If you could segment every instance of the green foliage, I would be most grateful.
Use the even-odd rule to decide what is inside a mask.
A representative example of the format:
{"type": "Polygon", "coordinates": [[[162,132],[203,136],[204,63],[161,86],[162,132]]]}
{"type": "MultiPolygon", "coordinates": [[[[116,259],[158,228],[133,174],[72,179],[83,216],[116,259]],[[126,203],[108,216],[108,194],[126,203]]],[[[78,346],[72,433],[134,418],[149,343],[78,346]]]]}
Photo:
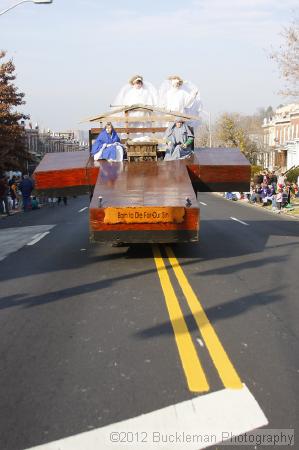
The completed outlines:
{"type": "Polygon", "coordinates": [[[289,173],[286,174],[287,178],[287,182],[288,181],[292,183],[295,182],[296,184],[299,173],[299,167],[297,167],[293,169],[287,172],[289,173]]]}

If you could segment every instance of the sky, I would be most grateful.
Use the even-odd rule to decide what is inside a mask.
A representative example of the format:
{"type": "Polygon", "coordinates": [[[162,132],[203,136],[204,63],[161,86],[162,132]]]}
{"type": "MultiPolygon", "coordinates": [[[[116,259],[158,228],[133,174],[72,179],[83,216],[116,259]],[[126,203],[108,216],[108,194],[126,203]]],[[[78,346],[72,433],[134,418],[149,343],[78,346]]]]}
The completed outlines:
{"type": "MultiPolygon", "coordinates": [[[[70,129],[89,129],[89,123],[81,123],[84,119],[107,110],[121,88],[132,75],[139,74],[158,87],[166,77],[175,73],[199,86],[204,111],[211,113],[212,120],[224,112],[238,112],[244,114],[253,114],[259,107],[276,106],[289,101],[277,94],[283,85],[277,65],[269,57],[271,50],[277,49],[282,42],[281,32],[298,13],[298,0],[115,0],[111,1],[91,0],[54,0],[51,5],[24,3],[0,17],[0,49],[7,50],[7,58],[12,58],[16,67],[16,85],[25,95],[26,104],[22,107],[24,112],[30,114],[32,123],[38,122],[41,128],[62,131],[70,129]]],[[[14,0],[0,0],[0,12],[18,1],[14,0]]]]}

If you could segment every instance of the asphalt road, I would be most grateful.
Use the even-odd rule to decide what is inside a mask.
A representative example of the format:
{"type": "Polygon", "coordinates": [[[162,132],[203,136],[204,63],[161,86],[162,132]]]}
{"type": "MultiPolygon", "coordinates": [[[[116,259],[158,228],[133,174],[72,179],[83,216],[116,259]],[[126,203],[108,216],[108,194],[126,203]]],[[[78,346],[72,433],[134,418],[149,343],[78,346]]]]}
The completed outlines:
{"type": "Polygon", "coordinates": [[[236,202],[231,202],[212,194],[200,194],[201,221],[200,240],[199,244],[180,244],[171,246],[173,259],[168,259],[169,249],[164,245],[158,250],[146,245],[114,248],[109,245],[90,245],[88,239],[88,198],[70,199],[68,206],[47,207],[40,210],[5,218],[0,223],[0,450],[26,449],[99,428],[197,398],[206,393],[217,392],[237,381],[225,381],[229,365],[215,362],[212,355],[214,345],[216,359],[220,355],[215,338],[205,337],[205,331],[215,332],[231,363],[233,374],[246,385],[269,422],[267,429],[298,429],[298,400],[299,273],[299,221],[236,202]],[[199,358],[209,388],[192,388],[193,366],[187,345],[194,349],[199,358]],[[200,333],[195,313],[185,300],[194,294],[183,295],[189,284],[204,310],[200,317],[202,328],[200,333]],[[173,289],[184,315],[182,319],[172,313],[169,301],[173,289]],[[186,279],[177,277],[170,263],[182,270],[186,279]],[[157,267],[162,260],[169,278],[163,280],[165,270],[157,267]],[[186,333],[191,341],[179,341],[186,333]],[[181,330],[186,321],[188,333],[181,330]]]}

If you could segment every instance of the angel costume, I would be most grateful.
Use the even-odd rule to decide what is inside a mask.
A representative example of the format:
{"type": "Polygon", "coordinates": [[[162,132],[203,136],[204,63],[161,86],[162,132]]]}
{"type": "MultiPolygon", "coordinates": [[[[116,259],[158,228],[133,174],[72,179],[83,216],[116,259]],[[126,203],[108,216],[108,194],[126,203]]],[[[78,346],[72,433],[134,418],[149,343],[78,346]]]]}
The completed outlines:
{"type": "Polygon", "coordinates": [[[127,83],[121,90],[117,96],[114,103],[116,107],[123,106],[131,106],[136,104],[140,104],[152,106],[157,103],[157,94],[156,90],[152,84],[147,82],[143,82],[143,85],[139,88],[127,83]]]}
{"type": "MultiPolygon", "coordinates": [[[[120,91],[117,96],[114,102],[114,106],[117,108],[122,106],[143,105],[152,106],[157,105],[157,90],[151,83],[143,81],[143,78],[140,76],[136,76],[131,79],[120,91]],[[133,84],[137,80],[142,80],[140,85],[133,84]]],[[[129,114],[132,117],[143,117],[149,115],[149,113],[142,111],[130,111],[129,114]]],[[[130,125],[136,127],[140,127],[147,126],[145,123],[136,121],[130,125]]]]}
{"type": "Polygon", "coordinates": [[[184,81],[179,78],[177,78],[181,81],[181,85],[175,87],[173,81],[175,78],[174,76],[173,79],[169,79],[164,81],[160,87],[159,92],[159,97],[158,102],[159,106],[167,110],[171,111],[180,112],[183,114],[187,114],[191,115],[198,116],[201,110],[201,104],[200,97],[198,89],[192,82],[188,81],[184,81]]]}

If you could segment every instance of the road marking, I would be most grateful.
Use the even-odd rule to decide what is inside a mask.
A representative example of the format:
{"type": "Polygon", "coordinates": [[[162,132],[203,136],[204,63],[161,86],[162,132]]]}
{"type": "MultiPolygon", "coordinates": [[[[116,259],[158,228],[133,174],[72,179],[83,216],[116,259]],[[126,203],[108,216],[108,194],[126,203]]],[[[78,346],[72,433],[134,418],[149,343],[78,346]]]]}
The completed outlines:
{"type": "Polygon", "coordinates": [[[48,234],[51,232],[48,231],[37,235],[28,243],[27,242],[27,246],[31,246],[37,243],[38,242],[48,234]]]}
{"type": "Polygon", "coordinates": [[[172,250],[169,246],[166,246],[166,252],[171,265],[189,306],[208,350],[220,377],[223,383],[226,388],[240,389],[242,387],[242,383],[228,356],[223,347],[203,308],[200,302],[188,281],[179,263],[172,250]]]}
{"type": "Polygon", "coordinates": [[[26,450],[95,450],[113,448],[148,449],[146,450],[165,449],[179,450],[186,449],[197,450],[223,443],[225,438],[238,436],[268,424],[268,420],[253,396],[244,384],[241,390],[225,389],[207,394],[136,417],[62,439],[50,443],[37,446],[26,450]]]}
{"type": "Polygon", "coordinates": [[[207,206],[207,204],[203,202],[198,202],[201,204],[205,206],[207,206]]]}
{"type": "Polygon", "coordinates": [[[209,390],[209,386],[194,345],[185,321],[183,313],[180,307],[179,302],[173,288],[158,246],[154,245],[152,248],[155,262],[169,315],[173,329],[177,346],[190,391],[195,392],[204,392],[209,390]]]}
{"type": "Polygon", "coordinates": [[[202,348],[203,346],[204,348],[204,343],[203,342],[200,338],[196,338],[196,340],[202,348]]]}
{"type": "Polygon", "coordinates": [[[33,235],[31,240],[33,240],[40,236],[41,233],[37,233],[39,234],[35,234],[34,237],[33,235]]]}
{"type": "Polygon", "coordinates": [[[234,217],[230,217],[231,219],[240,223],[244,225],[249,226],[249,224],[238,219],[234,217]]]}
{"type": "Polygon", "coordinates": [[[38,234],[40,234],[53,228],[56,225],[36,225],[34,226],[20,227],[16,227],[4,228],[0,230],[0,261],[4,260],[7,257],[11,254],[19,250],[23,247],[38,234]]]}
{"type": "Polygon", "coordinates": [[[88,206],[87,206],[83,208],[78,211],[78,212],[82,212],[87,209],[88,209],[88,206]]]}

